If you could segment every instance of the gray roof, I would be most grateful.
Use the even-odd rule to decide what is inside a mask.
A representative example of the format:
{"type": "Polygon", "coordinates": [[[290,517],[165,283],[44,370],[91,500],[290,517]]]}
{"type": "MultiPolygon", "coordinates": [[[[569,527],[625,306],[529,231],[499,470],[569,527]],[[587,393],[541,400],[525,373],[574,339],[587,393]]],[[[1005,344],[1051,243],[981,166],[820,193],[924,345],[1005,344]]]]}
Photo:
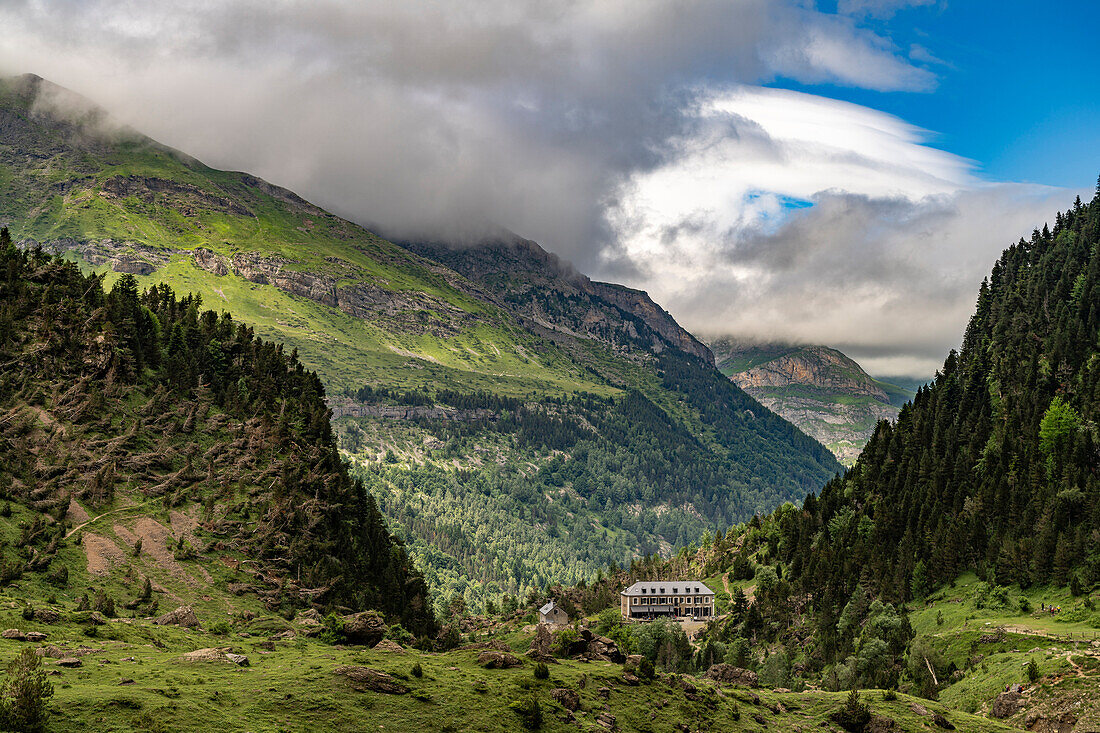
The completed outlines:
{"type": "Polygon", "coordinates": [[[555,602],[552,600],[539,609],[539,612],[544,615],[549,613],[553,610],[555,606],[555,602]]]}
{"type": "Polygon", "coordinates": [[[628,596],[653,596],[692,595],[696,594],[703,595],[715,595],[713,591],[705,584],[700,581],[688,580],[670,580],[666,581],[639,581],[622,591],[621,595],[628,596]]]}

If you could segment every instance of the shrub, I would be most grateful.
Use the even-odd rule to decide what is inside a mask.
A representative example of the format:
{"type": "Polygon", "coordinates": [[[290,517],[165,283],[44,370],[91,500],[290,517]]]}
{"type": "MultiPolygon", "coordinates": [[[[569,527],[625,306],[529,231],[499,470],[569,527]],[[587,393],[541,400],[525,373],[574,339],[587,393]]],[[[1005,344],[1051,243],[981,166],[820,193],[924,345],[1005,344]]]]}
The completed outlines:
{"type": "Polygon", "coordinates": [[[1026,668],[1027,676],[1030,682],[1034,683],[1040,678],[1040,671],[1037,664],[1033,658],[1030,658],[1026,668]]]}
{"type": "Polygon", "coordinates": [[[831,719],[847,731],[851,733],[860,733],[870,720],[870,711],[868,706],[860,701],[859,691],[853,688],[844,706],[829,716],[831,719]]]}
{"type": "Polygon", "coordinates": [[[897,692],[893,689],[888,689],[883,692],[883,701],[895,701],[898,699],[897,692]]]}
{"type": "Polygon", "coordinates": [[[1019,608],[1021,614],[1027,614],[1031,612],[1032,608],[1031,604],[1028,598],[1021,596],[1019,599],[1019,608]]]}
{"type": "Polygon", "coordinates": [[[655,668],[653,662],[647,658],[643,657],[638,667],[637,673],[640,678],[652,680],[655,675],[655,668]]]}
{"type": "Polygon", "coordinates": [[[322,621],[322,629],[317,636],[322,642],[330,644],[337,644],[344,641],[344,622],[341,616],[335,613],[329,613],[322,621]]]}
{"type": "Polygon", "coordinates": [[[545,680],[549,679],[549,668],[544,662],[538,662],[534,669],[534,678],[541,680],[545,680]]]}
{"type": "Polygon", "coordinates": [[[554,647],[559,656],[567,656],[570,645],[579,638],[579,634],[576,629],[569,627],[561,630],[555,633],[554,643],[554,647]]]}
{"type": "Polygon", "coordinates": [[[422,678],[423,674],[423,668],[418,660],[411,668],[410,672],[414,677],[418,678],[422,678]]]}
{"type": "Polygon", "coordinates": [[[543,720],[542,710],[537,698],[532,695],[512,702],[509,706],[520,718],[524,727],[529,730],[536,730],[541,727],[543,720]]]}
{"type": "Polygon", "coordinates": [[[19,654],[7,667],[7,676],[0,690],[0,728],[23,733],[34,733],[45,730],[49,714],[47,704],[54,691],[41,667],[41,660],[31,648],[24,648],[19,654]]]}

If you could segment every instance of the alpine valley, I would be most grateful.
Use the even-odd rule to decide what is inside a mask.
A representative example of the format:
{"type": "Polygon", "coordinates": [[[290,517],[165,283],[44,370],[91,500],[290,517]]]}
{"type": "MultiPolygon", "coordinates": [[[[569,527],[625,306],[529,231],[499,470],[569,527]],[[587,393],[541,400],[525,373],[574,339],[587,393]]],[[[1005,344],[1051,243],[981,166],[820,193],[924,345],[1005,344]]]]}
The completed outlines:
{"type": "Polygon", "coordinates": [[[872,379],[844,355],[827,347],[700,342],[643,292],[592,280],[532,242],[507,232],[473,243],[389,240],[247,173],[219,171],[114,123],[91,103],[32,74],[0,81],[0,624],[0,728],[21,731],[762,731],[1100,731],[1100,190],[1006,250],[981,286],[971,321],[933,380],[913,393],[872,379]],[[679,619],[633,620],[623,589],[642,581],[679,588],[678,577],[714,592],[679,619]]]}
{"type": "Polygon", "coordinates": [[[102,276],[106,288],[128,273],[140,291],[162,282],[199,298],[201,307],[230,312],[260,337],[282,343],[324,383],[345,456],[406,543],[441,607],[456,595],[473,611],[503,593],[524,596],[552,581],[573,583],[592,578],[599,569],[688,544],[708,529],[725,528],[807,494],[841,469],[829,451],[722,378],[709,351],[642,292],[587,279],[537,246],[512,235],[462,250],[424,244],[399,246],[248,174],[219,171],[116,125],[93,104],[36,76],[22,76],[0,83],[0,217],[21,249],[41,248],[102,276]]]}

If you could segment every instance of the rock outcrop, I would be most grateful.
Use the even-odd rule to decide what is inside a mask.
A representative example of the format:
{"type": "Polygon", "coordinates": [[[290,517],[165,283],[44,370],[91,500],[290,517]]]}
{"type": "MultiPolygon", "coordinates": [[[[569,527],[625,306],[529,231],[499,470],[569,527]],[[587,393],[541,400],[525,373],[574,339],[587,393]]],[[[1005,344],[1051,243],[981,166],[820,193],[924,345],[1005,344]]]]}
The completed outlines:
{"type": "Polygon", "coordinates": [[[343,632],[348,642],[355,644],[361,644],[373,647],[382,640],[387,629],[384,618],[377,611],[365,611],[359,613],[343,616],[343,632]]]}
{"type": "Polygon", "coordinates": [[[724,663],[714,664],[706,673],[704,677],[726,684],[734,684],[749,687],[759,687],[758,675],[755,672],[724,663]]]}
{"type": "Polygon", "coordinates": [[[363,666],[348,665],[339,667],[335,670],[336,674],[346,677],[356,691],[371,691],[386,694],[407,694],[410,689],[396,680],[389,674],[363,666]]]}
{"type": "Polygon", "coordinates": [[[522,664],[521,660],[517,657],[510,653],[492,650],[488,650],[481,652],[478,656],[477,663],[481,666],[488,669],[502,669],[518,667],[522,664]]]}
{"type": "Polygon", "coordinates": [[[200,624],[199,620],[191,606],[182,606],[153,620],[156,625],[178,625],[185,628],[198,628],[200,624]]]}

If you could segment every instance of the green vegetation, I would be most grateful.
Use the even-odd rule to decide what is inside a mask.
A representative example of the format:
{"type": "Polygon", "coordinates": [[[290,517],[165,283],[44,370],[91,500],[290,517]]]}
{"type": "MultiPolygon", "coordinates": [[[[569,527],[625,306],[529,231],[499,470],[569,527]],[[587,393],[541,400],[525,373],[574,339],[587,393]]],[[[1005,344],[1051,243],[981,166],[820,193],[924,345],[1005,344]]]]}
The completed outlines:
{"type": "MultiPolygon", "coordinates": [[[[323,607],[378,608],[417,633],[434,633],[434,621],[422,578],[409,567],[402,545],[392,539],[372,497],[350,477],[339,457],[320,380],[280,346],[260,340],[225,314],[200,311],[193,296],[179,298],[165,285],[139,294],[133,277],[123,276],[107,294],[96,276],[83,276],[73,264],[15,249],[5,228],[0,233],[0,359],[6,366],[0,384],[0,498],[20,503],[18,511],[6,504],[9,547],[0,549],[4,583],[32,573],[39,584],[66,587],[72,580],[72,541],[81,541],[91,565],[104,570],[112,558],[125,557],[114,541],[70,520],[70,507],[77,502],[110,519],[115,537],[128,539],[136,562],[151,552],[170,572],[178,562],[196,558],[200,533],[178,530],[170,544],[153,530],[157,545],[139,544],[141,515],[167,513],[173,525],[203,522],[205,552],[226,551],[258,567],[254,584],[272,608],[323,607]]],[[[94,609],[112,616],[115,594],[100,587],[94,609]]],[[[147,582],[131,608],[148,610],[149,578],[129,575],[129,583],[147,582]]]]}

